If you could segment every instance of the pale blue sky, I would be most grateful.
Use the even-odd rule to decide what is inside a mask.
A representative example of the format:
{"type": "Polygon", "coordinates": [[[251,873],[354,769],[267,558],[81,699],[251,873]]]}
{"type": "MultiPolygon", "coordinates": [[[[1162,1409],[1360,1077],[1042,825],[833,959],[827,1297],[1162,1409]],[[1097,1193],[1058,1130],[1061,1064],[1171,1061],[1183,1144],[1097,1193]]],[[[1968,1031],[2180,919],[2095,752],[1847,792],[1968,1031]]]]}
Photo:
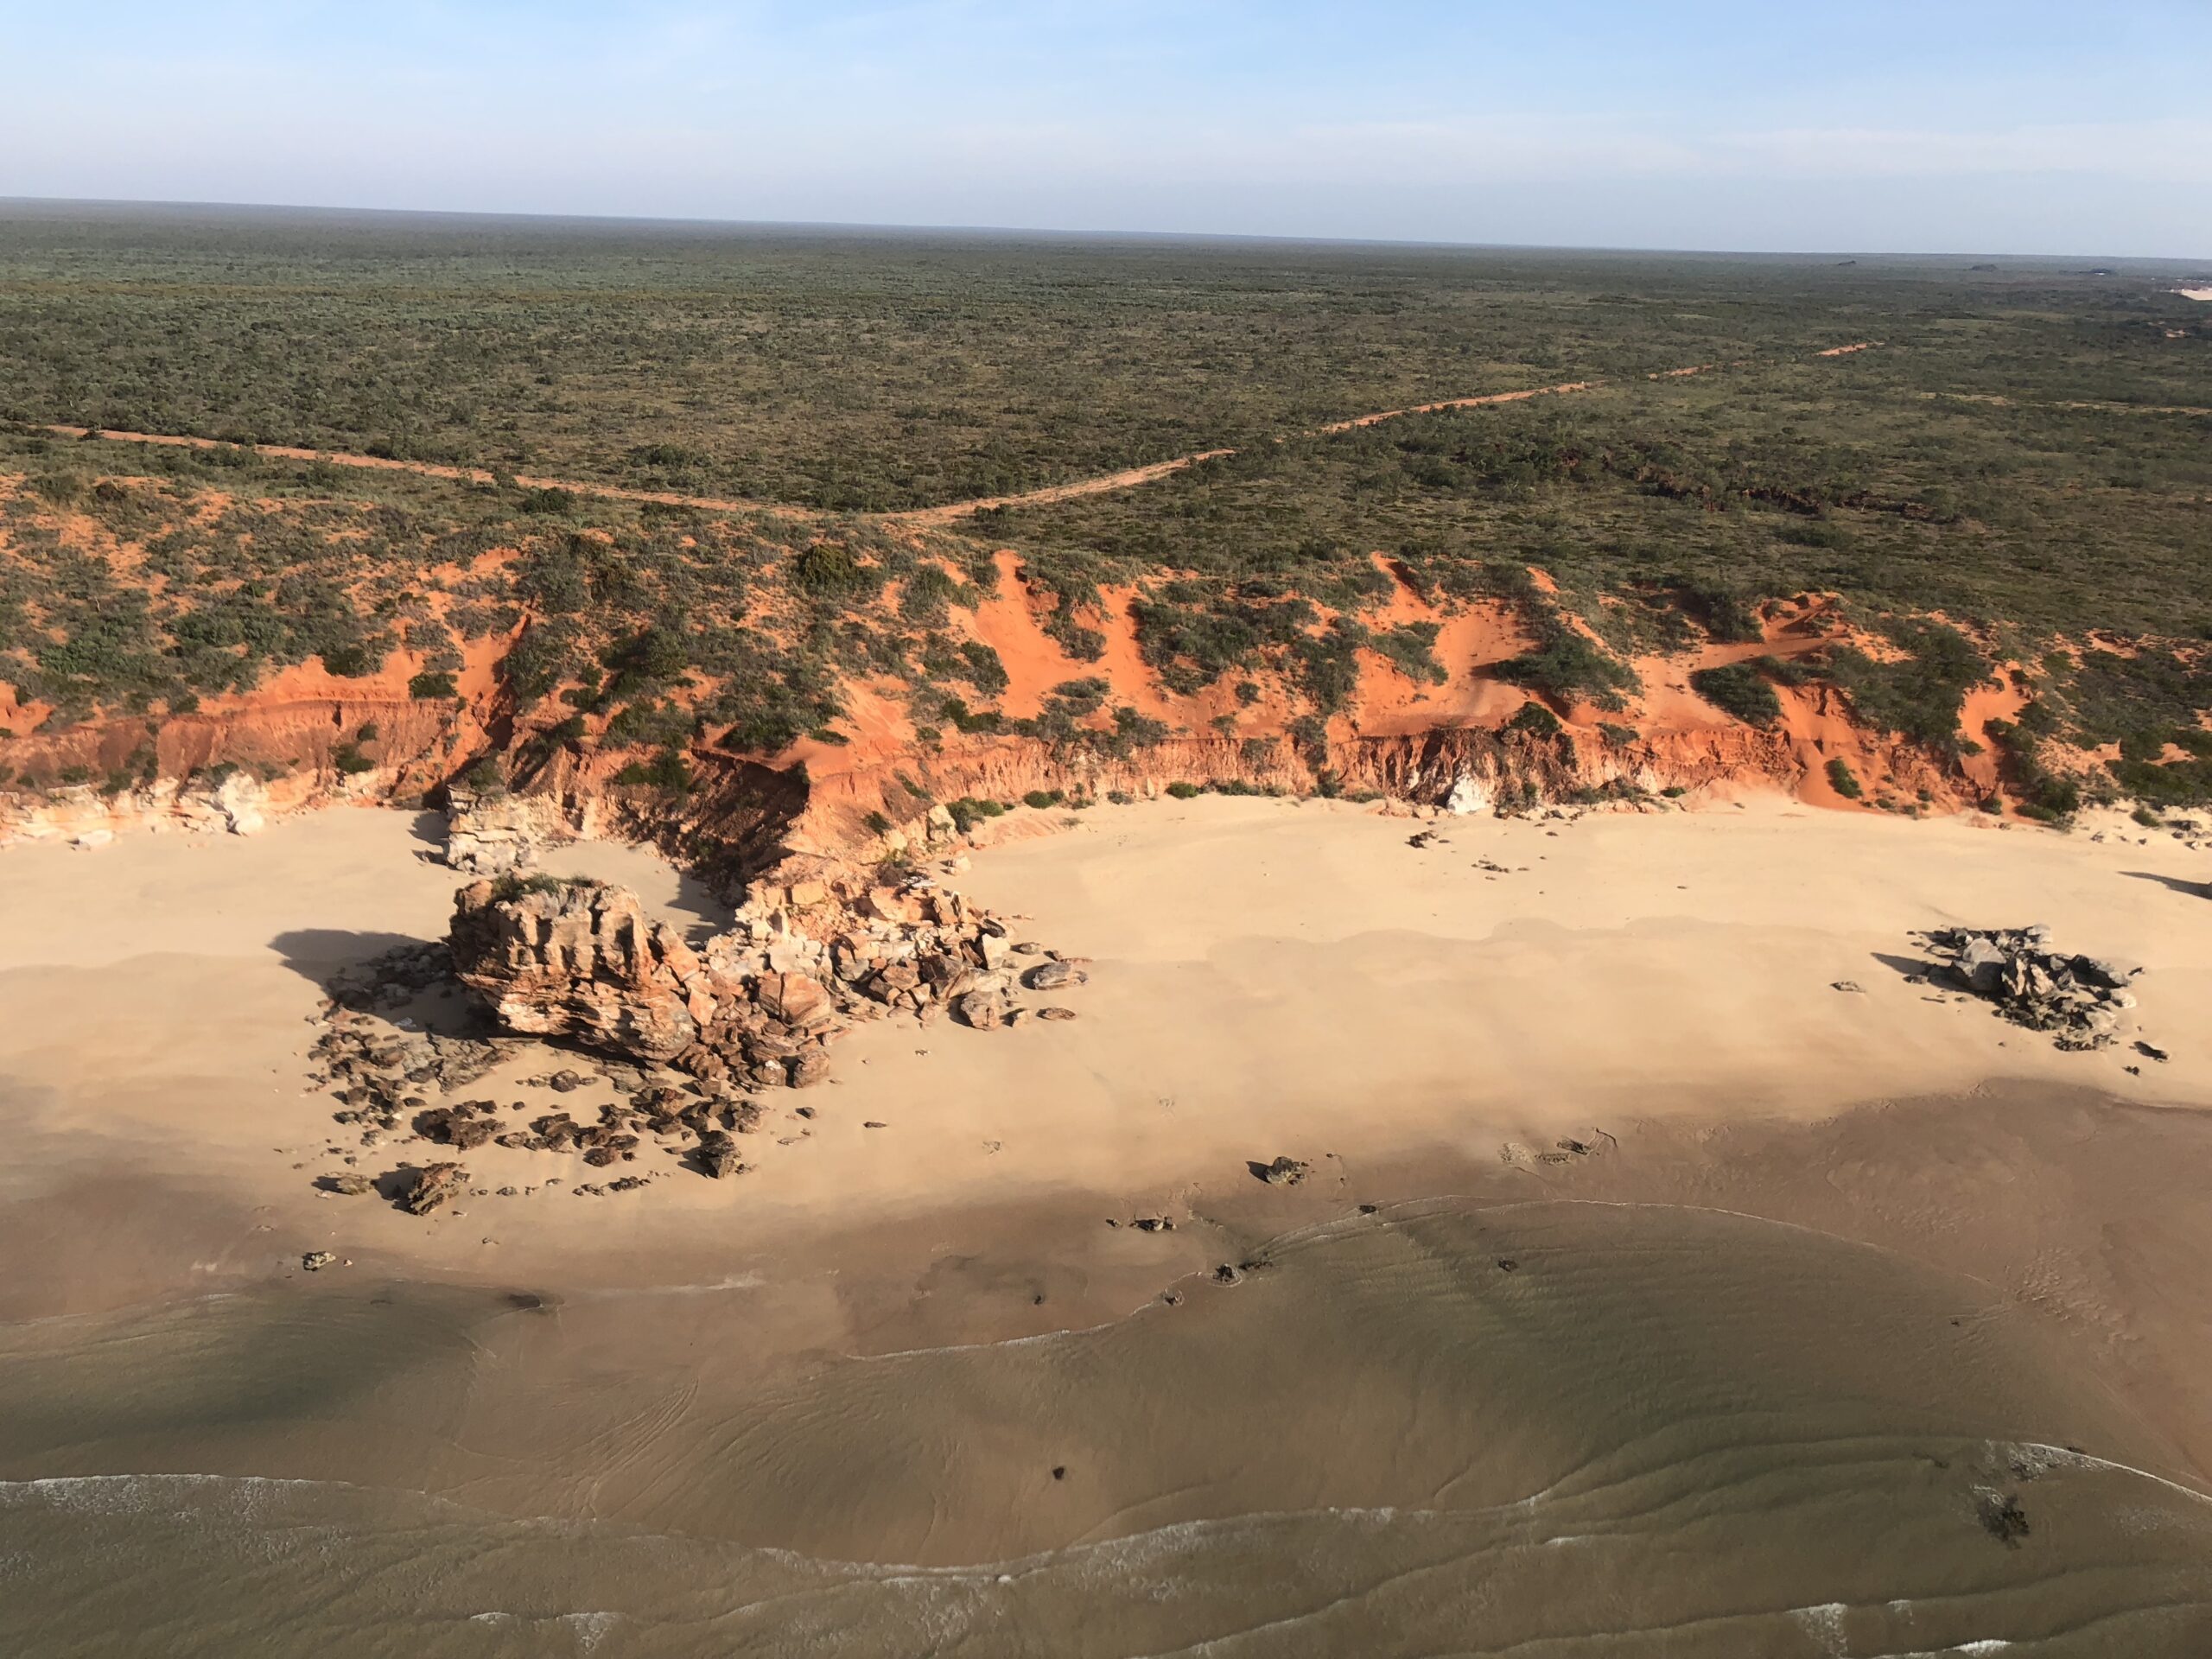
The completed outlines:
{"type": "Polygon", "coordinates": [[[1366,4],[956,0],[513,4],[480,0],[56,6],[0,0],[7,100],[0,105],[0,194],[786,220],[1278,234],[1589,245],[2212,256],[2212,0],[1684,1],[1662,6],[1624,0],[1371,0],[1366,4]]]}

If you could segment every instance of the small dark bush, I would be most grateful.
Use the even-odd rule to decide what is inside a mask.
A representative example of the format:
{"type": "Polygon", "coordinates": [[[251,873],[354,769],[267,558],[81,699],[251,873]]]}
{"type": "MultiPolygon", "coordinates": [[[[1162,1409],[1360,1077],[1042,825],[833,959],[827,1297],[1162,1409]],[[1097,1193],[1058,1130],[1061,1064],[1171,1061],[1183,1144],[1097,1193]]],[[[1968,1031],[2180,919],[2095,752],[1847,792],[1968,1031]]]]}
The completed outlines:
{"type": "Polygon", "coordinates": [[[1754,726],[1767,729],[1780,722],[1782,707],[1774,689],[1755,668],[1746,663],[1700,670],[1690,675],[1690,683],[1699,696],[1732,716],[1754,726]]]}
{"type": "Polygon", "coordinates": [[[1531,701],[1524,704],[1503,727],[1504,731],[1539,738],[1556,737],[1564,730],[1563,725],[1551,709],[1541,702],[1531,701]]]}

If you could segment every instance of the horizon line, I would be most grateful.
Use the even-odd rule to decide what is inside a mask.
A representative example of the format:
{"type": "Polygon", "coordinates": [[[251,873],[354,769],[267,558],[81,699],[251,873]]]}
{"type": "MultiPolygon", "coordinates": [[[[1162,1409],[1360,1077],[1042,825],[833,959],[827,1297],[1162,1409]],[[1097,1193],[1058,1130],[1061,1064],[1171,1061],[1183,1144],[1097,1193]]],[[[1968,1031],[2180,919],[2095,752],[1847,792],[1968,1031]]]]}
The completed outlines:
{"type": "Polygon", "coordinates": [[[631,215],[589,213],[547,213],[506,209],[421,208],[150,198],[58,197],[0,195],[0,217],[23,207],[180,211],[465,221],[495,220],[529,224],[922,236],[927,235],[1116,242],[1173,242],[1497,253],[1542,253],[1726,258],[1921,261],[1969,259],[2030,264],[2096,260],[2116,265],[2204,264],[2206,256],[1990,252],[1968,250],[1885,250],[1837,248],[1707,248],[1596,243],[1530,243],[1131,229],[1089,230],[1040,226],[938,225],[889,221],[746,219],[696,215],[631,215]]]}

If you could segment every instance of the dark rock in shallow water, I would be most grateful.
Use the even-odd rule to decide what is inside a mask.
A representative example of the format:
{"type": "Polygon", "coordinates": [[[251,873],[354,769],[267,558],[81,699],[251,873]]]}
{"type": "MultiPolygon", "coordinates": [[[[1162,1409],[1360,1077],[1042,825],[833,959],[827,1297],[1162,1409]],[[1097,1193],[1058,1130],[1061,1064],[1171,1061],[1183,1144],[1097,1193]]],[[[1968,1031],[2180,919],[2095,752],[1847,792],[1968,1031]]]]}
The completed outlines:
{"type": "Polygon", "coordinates": [[[1983,1494],[1978,1506],[1980,1519],[1991,1536],[2008,1548],[2018,1548],[2031,1531],[2031,1527],[2016,1496],[1991,1493],[1983,1494]]]}

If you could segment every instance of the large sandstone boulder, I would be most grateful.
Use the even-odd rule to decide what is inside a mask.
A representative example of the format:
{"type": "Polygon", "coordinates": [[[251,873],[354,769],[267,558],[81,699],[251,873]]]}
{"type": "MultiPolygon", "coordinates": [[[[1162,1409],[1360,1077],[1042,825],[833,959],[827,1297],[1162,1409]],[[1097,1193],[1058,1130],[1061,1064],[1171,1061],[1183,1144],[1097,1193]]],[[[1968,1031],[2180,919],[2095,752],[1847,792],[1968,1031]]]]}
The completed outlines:
{"type": "Polygon", "coordinates": [[[522,1034],[568,1037],[620,1056],[671,1061],[691,1046],[715,1004],[702,962],[673,929],[647,916],[634,893],[589,882],[481,880],[461,890],[449,937],[456,975],[488,1001],[505,1028],[522,1034]]]}
{"type": "MultiPolygon", "coordinates": [[[[797,910],[778,901],[741,907],[729,929],[694,950],[675,930],[649,917],[633,894],[615,887],[511,875],[473,884],[460,893],[448,944],[455,975],[486,998],[509,1033],[568,1038],[631,1059],[669,1064],[713,1088],[807,1087],[827,1077],[830,1044],[856,1021],[897,1014],[928,1023],[950,1007],[964,1024],[992,1031],[1008,1024],[1014,964],[1003,922],[972,911],[958,895],[912,875],[899,887],[849,886],[797,910]]],[[[1028,969],[1029,982],[1044,989],[1083,984],[1085,976],[1074,963],[1048,960],[1028,969]]]]}
{"type": "Polygon", "coordinates": [[[448,788],[448,841],[444,860],[449,867],[467,874],[493,876],[531,869],[537,864],[539,846],[564,837],[567,830],[556,803],[545,798],[514,796],[502,791],[476,791],[457,784],[448,788]]]}
{"type": "Polygon", "coordinates": [[[226,777],[215,793],[215,805],[230,833],[244,836],[259,833],[267,826],[264,812],[269,798],[265,786],[257,779],[244,771],[235,771],[226,777]]]}

